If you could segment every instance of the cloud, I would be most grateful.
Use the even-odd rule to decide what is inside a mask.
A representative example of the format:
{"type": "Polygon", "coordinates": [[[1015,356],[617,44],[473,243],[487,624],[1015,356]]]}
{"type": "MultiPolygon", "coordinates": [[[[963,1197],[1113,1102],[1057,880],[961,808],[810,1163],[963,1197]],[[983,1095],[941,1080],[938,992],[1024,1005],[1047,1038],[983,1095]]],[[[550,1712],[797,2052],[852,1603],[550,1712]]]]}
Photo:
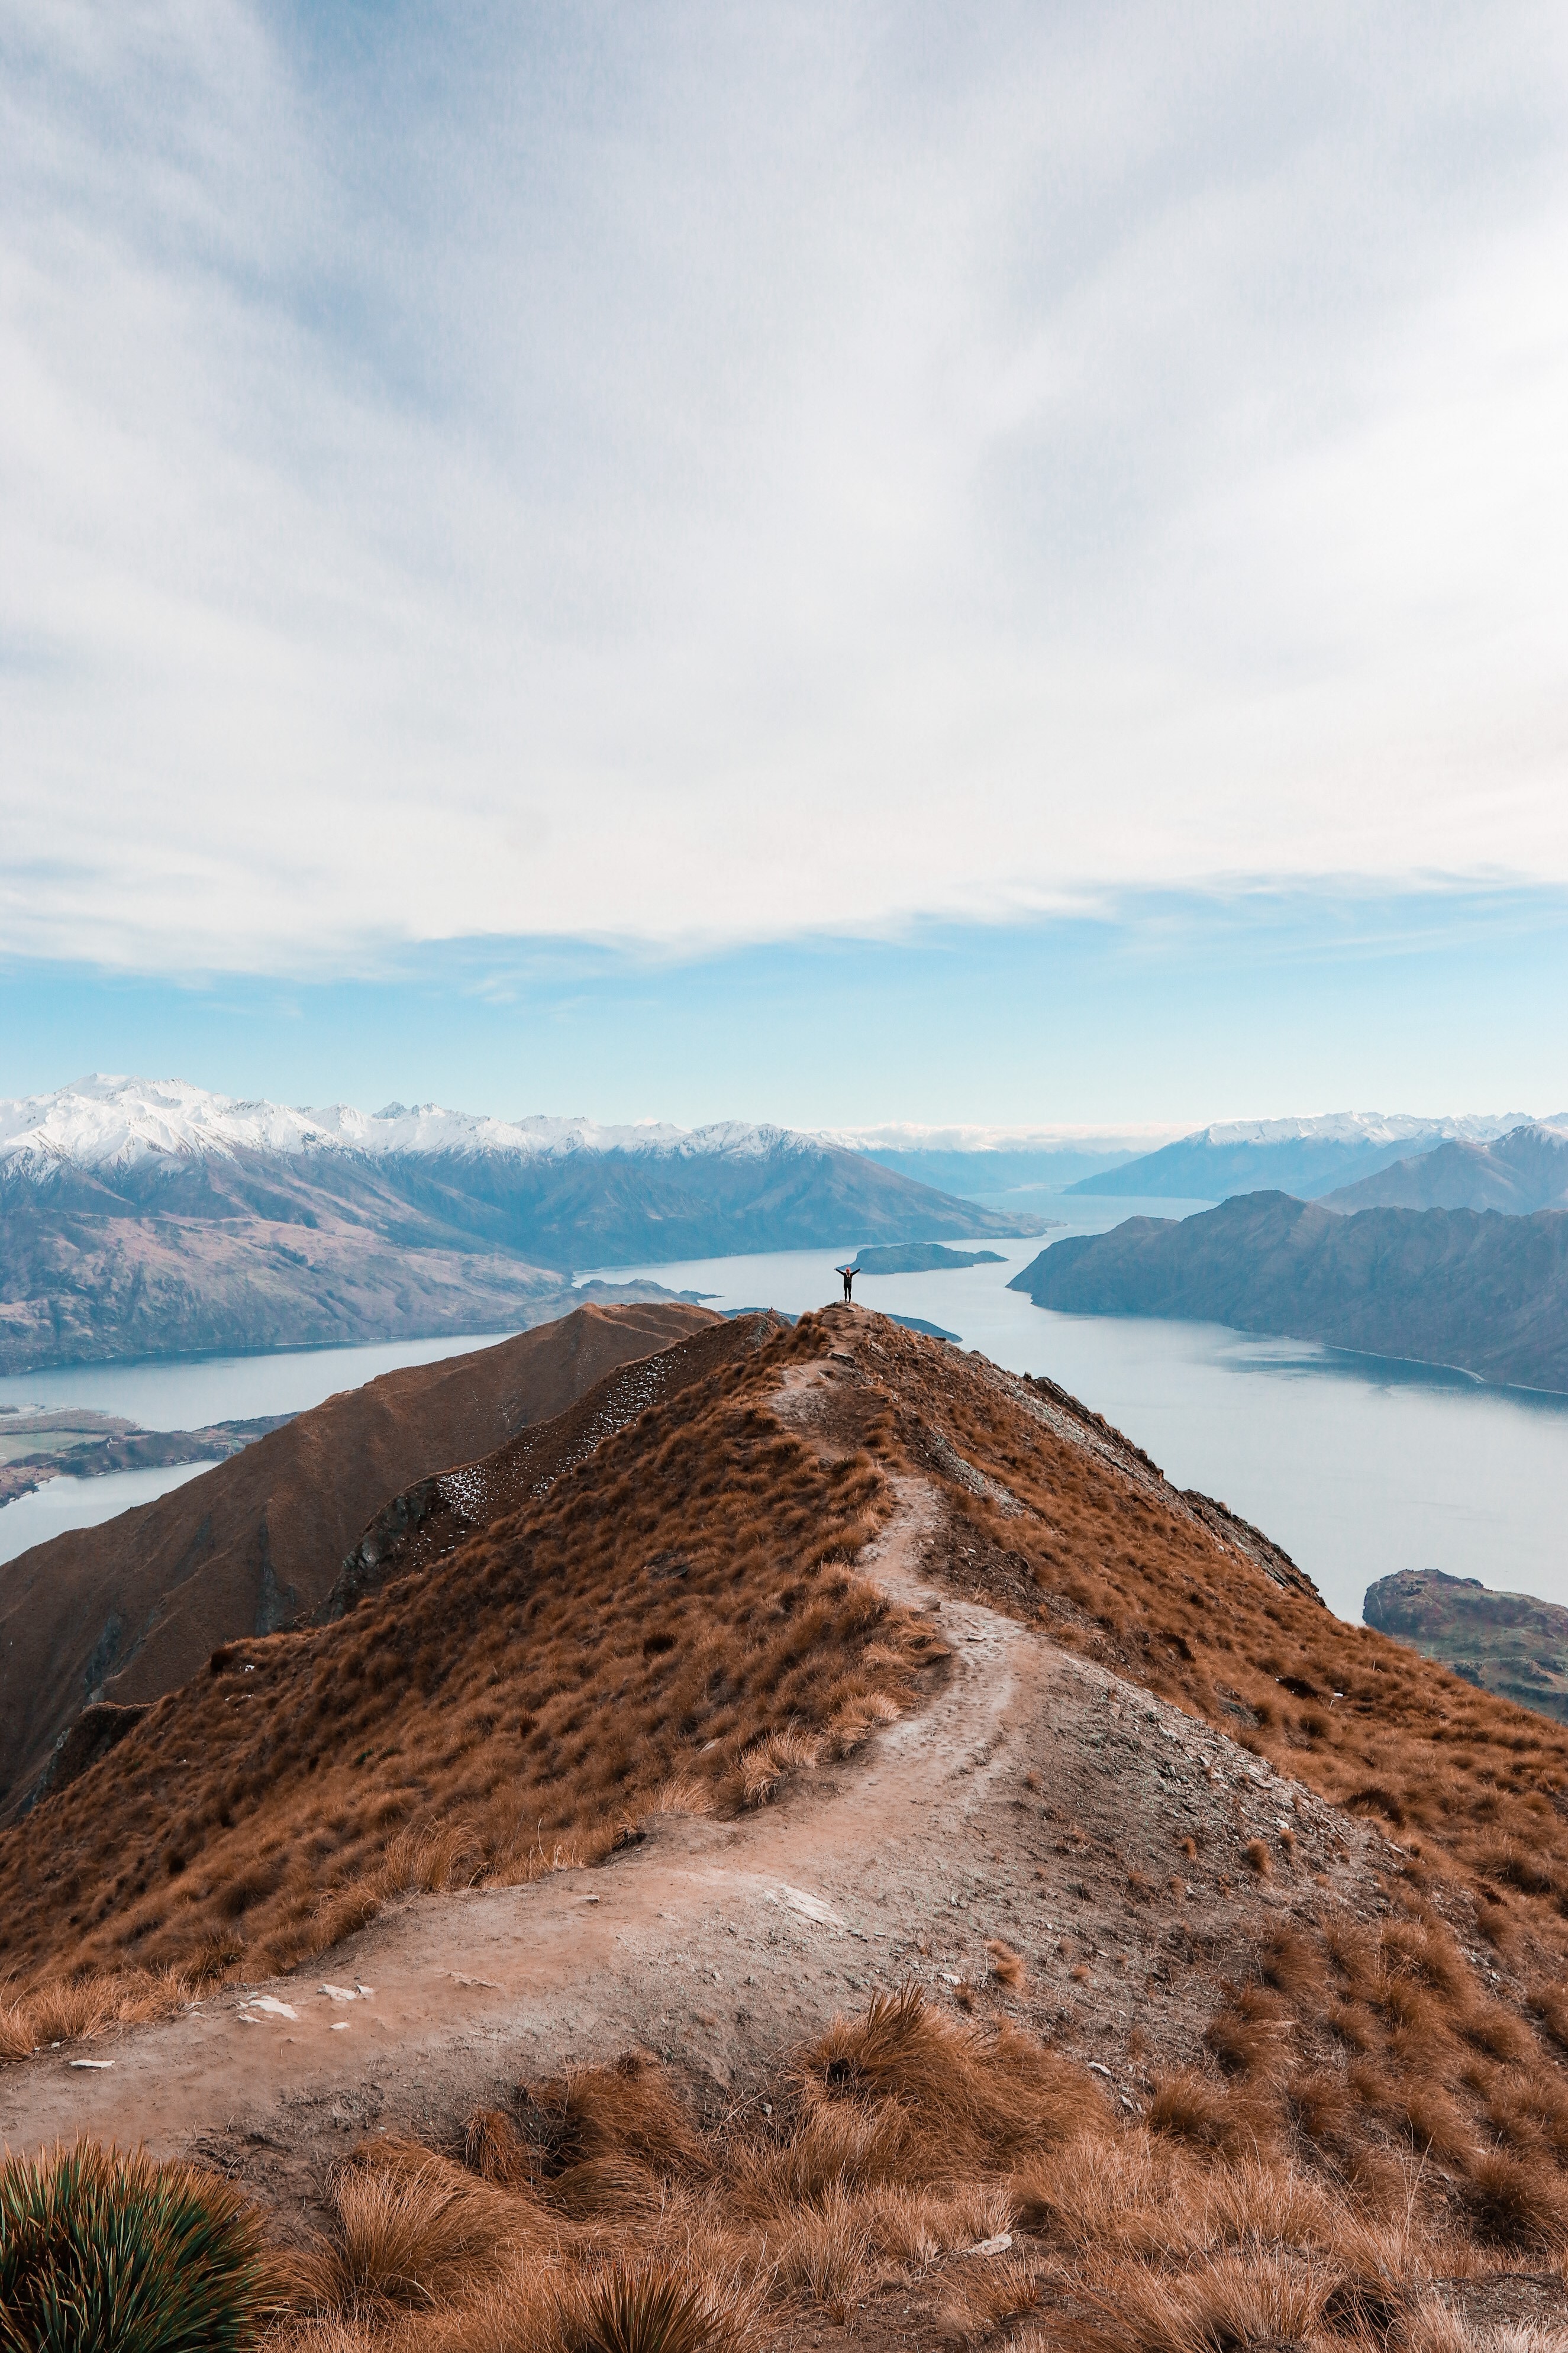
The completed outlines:
{"type": "Polygon", "coordinates": [[[403,942],[503,934],[704,944],[1089,907],[1127,890],[1333,877],[1568,876],[1563,683],[1568,294],[1564,34],[1555,11],[1033,10],[843,9],[294,10],[155,0],[118,11],[0,4],[9,69],[0,121],[0,925],[8,950],[162,969],[349,970],[403,942]]]}

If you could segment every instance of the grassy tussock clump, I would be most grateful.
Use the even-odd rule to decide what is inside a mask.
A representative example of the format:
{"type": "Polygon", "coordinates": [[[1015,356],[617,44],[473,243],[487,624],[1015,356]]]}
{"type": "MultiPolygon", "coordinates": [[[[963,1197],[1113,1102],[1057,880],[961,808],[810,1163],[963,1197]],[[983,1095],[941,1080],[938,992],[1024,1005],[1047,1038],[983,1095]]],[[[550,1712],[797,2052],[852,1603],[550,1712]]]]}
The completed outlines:
{"type": "MultiPolygon", "coordinates": [[[[1274,2143],[1202,2146],[1113,2110],[1091,2076],[1007,2025],[963,2025],[908,1992],[835,2025],[804,2050],[770,2098],[705,2122],[660,2065],[641,2053],[537,2087],[471,2121],[462,2161],[404,2141],[373,2142],[334,2179],[330,2229],[316,2245],[263,2261],[257,2224],[226,2184],[91,2149],[7,2171],[0,2209],[0,2347],[110,2344],[133,2353],[248,2347],[265,2320],[270,2353],[746,2353],[830,2318],[873,2343],[914,2309],[946,2344],[1007,2343],[1017,2353],[1218,2353],[1218,2348],[1287,2344],[1313,2353],[1505,2353],[1465,2327],[1437,2286],[1510,2264],[1413,2151],[1363,2172],[1274,2143]],[[93,2254],[117,2231],[132,2257],[115,2271],[101,2334],[49,2335],[37,2318],[48,2283],[109,2277],[93,2254]]],[[[1562,2244],[1541,2245],[1532,2264],[1568,2284],[1562,2244]]],[[[1529,2353],[1563,2353],[1550,2333],[1529,2353]]]]}
{"type": "MultiPolygon", "coordinates": [[[[470,2126],[466,2168],[397,2143],[373,2146],[338,2186],[335,2232],[279,2342],[279,2353],[740,2353],[829,2318],[873,2343],[920,2315],[945,2344],[1007,2343],[1020,2353],[1217,2353],[1217,2348],[1289,2344],[1319,2353],[1505,2353],[1466,2329],[1434,2285],[1507,2263],[1413,2151],[1361,2176],[1273,2144],[1202,2147],[1114,2112],[1091,2076],[1007,2026],[962,2025],[908,1993],[836,2024],[805,2050],[768,2101],[705,2124],[658,2063],[640,2054],[533,2089],[470,2126]],[[1008,2233],[1011,2251],[980,2252],[1008,2233]]],[[[1563,2270],[1562,2252],[1541,2248],[1536,2267],[1563,2270]]]]}
{"type": "Polygon", "coordinates": [[[1365,2186],[1397,2179],[1404,2162],[1419,2162],[1433,2193],[1446,2200],[1478,2242],[1524,2255],[1568,2243],[1568,2085],[1548,2043],[1480,1983],[1443,1919],[1407,1890],[1404,1907],[1379,1926],[1339,1926],[1323,1936],[1281,1931],[1258,1949],[1255,1975],[1226,1986],[1206,2038],[1214,2070],[1178,2072],[1159,2082],[1145,2115],[1150,2131],[1193,2152],[1236,2158],[1261,2147],[1330,2168],[1365,2186]]]}
{"type": "Polygon", "coordinates": [[[201,1955],[190,1975],[172,1970],[161,1972],[125,1971],[92,1972],[77,1978],[48,1980],[26,1994],[0,1998],[0,2060],[17,2060],[57,2044],[92,2040],[114,2026],[148,2022],[171,2016],[195,2000],[213,1972],[203,1968],[201,1955]]]}
{"type": "Polygon", "coordinates": [[[267,2308],[258,2218],[240,2193],[217,2178],[180,2164],[159,2165],[144,2155],[83,2145],[27,2160],[7,2157],[0,2169],[0,2348],[6,2353],[70,2353],[100,2347],[120,2353],[247,2353],[267,2308]]]}
{"type": "Polygon", "coordinates": [[[778,1345],[696,1385],[608,1440],[523,1512],[492,1525],[441,1564],[329,1628],[228,1647],[193,1683],[159,1703],[125,1747],[0,1837],[0,1967],[34,1991],[58,1976],[216,1966],[256,1977],[287,1969],[356,1929],[397,1893],[529,1878],[601,1858],[637,1815],[663,1806],[722,1811],[764,1801],[814,1757],[846,1755],[913,1702],[920,1672],[945,1654],[930,1624],[886,1604],[853,1573],[853,1557],[888,1508],[885,1479],[868,1442],[829,1459],[782,1427],[765,1402],[779,1375],[778,1345]]]}

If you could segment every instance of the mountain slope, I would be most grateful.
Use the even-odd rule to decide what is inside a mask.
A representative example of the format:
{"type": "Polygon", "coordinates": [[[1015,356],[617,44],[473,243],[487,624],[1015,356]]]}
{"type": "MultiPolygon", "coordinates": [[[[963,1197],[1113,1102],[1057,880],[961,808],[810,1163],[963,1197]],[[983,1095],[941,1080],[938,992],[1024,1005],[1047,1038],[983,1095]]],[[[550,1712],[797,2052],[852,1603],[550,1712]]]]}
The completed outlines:
{"type": "MultiPolygon", "coordinates": [[[[959,2313],[976,2340],[1044,2300],[1054,2332],[1085,2347],[1356,2342],[1404,2324],[1407,2279],[1550,2265],[1567,2225],[1568,1734],[1328,1613],[1291,1565],[1054,1388],[916,1339],[874,1314],[831,1309],[649,1408],[524,1504],[334,1624],[234,1647],[0,1841],[0,1966],[16,1968],[25,2000],[3,2021],[24,2053],[42,2020],[110,1998],[91,1977],[49,1994],[47,1975],[108,1964],[154,1998],[159,1964],[199,1968],[208,1998],[164,2023],[100,2044],[108,2072],[77,2076],[48,2048],[0,2074],[0,2126],[19,2147],[80,2127],[187,2148],[300,2204],[366,2133],[417,2134],[468,2159],[426,2175],[450,2195],[507,2192],[524,2251],[714,2258],[727,2178],[697,2140],[754,2131],[737,2210],[767,2220],[767,2279],[788,2272],[792,2195],[835,2260],[851,2224],[883,2260],[900,2213],[927,2284],[868,2314],[854,2268],[805,2274],[855,2346],[953,2343],[959,2313]],[[1150,2257],[1137,2305],[1064,2267],[1063,2217],[1105,2263],[1137,2241],[1150,2257]],[[938,2067],[923,2013],[991,2062],[995,2091],[980,2110],[938,2067]],[[1183,2200],[1196,2212],[1192,2278],[1226,2291],[1202,2332],[1170,2300],[1183,2200]],[[958,2175],[976,2191],[967,2225],[935,2232],[913,2192],[958,2175]],[[921,1995],[854,2029],[832,2014],[912,1982],[921,1995]],[[928,2126],[938,2171],[916,2173],[900,2126],[928,2126]],[[1032,2263],[984,2274],[1004,2224],[1032,2263]]],[[[499,2342],[516,2309],[476,2300],[463,2337],[413,2316],[398,2342],[499,2342]]],[[[429,2161],[403,2146],[364,2150],[353,2178],[429,2161]]]]}
{"type": "Polygon", "coordinates": [[[489,1450],[524,1427],[560,1413],[618,1364],[664,1347],[716,1322],[707,1310],[675,1303],[607,1309],[590,1306],[489,1349],[391,1373],[302,1414],[217,1468],[105,1525],[65,1532],[0,1568],[0,1810],[15,1810],[81,1709],[91,1703],[146,1704],[180,1686],[221,1642],[267,1631],[320,1606],[375,1509],[413,1480],[489,1450]]]}
{"type": "Polygon", "coordinates": [[[1372,1207],[1490,1210],[1527,1216],[1542,1209],[1568,1208],[1568,1134],[1543,1124],[1531,1122],[1488,1144],[1455,1138],[1417,1157],[1402,1159],[1372,1176],[1325,1196],[1325,1207],[1348,1213],[1372,1207]]]}
{"type": "Polygon", "coordinates": [[[1286,1335],[1363,1352],[1458,1367],[1490,1380],[1568,1391],[1568,1211],[1545,1211],[1527,1218],[1464,1211],[1370,1209],[1348,1216],[1277,1193],[1251,1193],[1182,1220],[1132,1219],[1104,1235],[1067,1238],[1044,1250],[1011,1282],[1041,1306],[1071,1313],[1145,1315],[1222,1323],[1247,1332],[1286,1335]]]}
{"type": "Polygon", "coordinates": [[[1486,1140],[1516,1124],[1520,1116],[1426,1119],[1406,1114],[1340,1113],[1322,1117],[1218,1124],[1065,1189],[1071,1193],[1129,1198],[1219,1200],[1243,1192],[1279,1190],[1311,1199],[1373,1173],[1414,1152],[1428,1152],[1448,1137],[1486,1140]]]}
{"type": "Polygon", "coordinates": [[[687,1134],[673,1128],[595,1129],[584,1122],[483,1120],[438,1110],[305,1113],[215,1096],[178,1083],[94,1079],[47,1097],[0,1104],[0,1370],[125,1356],[262,1348],[511,1327],[559,1314],[566,1269],[803,1247],[853,1248],[862,1240],[912,1241],[1044,1230],[1031,1215],[1006,1216],[953,1198],[855,1154],[783,1129],[727,1124],[687,1134]]]}

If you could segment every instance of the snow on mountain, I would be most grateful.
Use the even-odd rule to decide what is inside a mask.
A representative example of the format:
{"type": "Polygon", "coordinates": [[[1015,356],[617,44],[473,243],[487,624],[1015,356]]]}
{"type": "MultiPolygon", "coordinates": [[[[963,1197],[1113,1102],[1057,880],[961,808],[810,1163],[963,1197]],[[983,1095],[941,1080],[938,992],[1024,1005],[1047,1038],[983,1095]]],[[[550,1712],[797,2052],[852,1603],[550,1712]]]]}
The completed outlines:
{"type": "Polygon", "coordinates": [[[1188,1144],[1206,1143],[1217,1145],[1266,1145],[1306,1140],[1385,1145],[1416,1139],[1488,1142],[1532,1118],[1528,1113],[1443,1116],[1347,1112],[1319,1116],[1215,1123],[1180,1139],[1188,1144]]]}
{"type": "Polygon", "coordinates": [[[334,1150],[368,1155],[498,1155],[524,1159],[563,1158],[577,1152],[759,1159],[779,1152],[810,1150],[814,1141],[778,1127],[726,1121],[689,1132],[663,1122],[603,1126],[581,1118],[525,1117],[514,1122],[450,1111],[432,1103],[409,1107],[394,1103],[371,1114],[347,1105],[298,1108],[215,1094],[179,1080],[153,1081],[94,1074],[47,1095],[0,1101],[0,1175],[41,1180],[60,1166],[123,1170],[164,1159],[172,1163],[248,1153],[290,1155],[334,1150]]]}
{"type": "Polygon", "coordinates": [[[1150,1124],[1109,1128],[1057,1124],[1033,1127],[969,1124],[932,1125],[916,1123],[890,1123],[878,1125],[822,1131],[818,1140],[840,1148],[863,1152],[1018,1153],[1082,1152],[1092,1149],[1148,1151],[1186,1133],[1175,1124],[1150,1124]]]}

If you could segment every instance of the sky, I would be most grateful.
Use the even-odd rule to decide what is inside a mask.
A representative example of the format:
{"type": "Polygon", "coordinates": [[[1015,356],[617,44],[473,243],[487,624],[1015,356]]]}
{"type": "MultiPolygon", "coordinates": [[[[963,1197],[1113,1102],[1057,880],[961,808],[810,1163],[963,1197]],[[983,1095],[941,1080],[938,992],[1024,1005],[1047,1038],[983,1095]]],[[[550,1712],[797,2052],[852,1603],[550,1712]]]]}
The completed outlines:
{"type": "Polygon", "coordinates": [[[303,1102],[437,1099],[501,1113],[1105,1125],[1354,1108],[1444,1110],[1568,1103],[1568,18],[1552,7],[517,6],[0,4],[0,1094],[119,1069],[303,1102]]]}

